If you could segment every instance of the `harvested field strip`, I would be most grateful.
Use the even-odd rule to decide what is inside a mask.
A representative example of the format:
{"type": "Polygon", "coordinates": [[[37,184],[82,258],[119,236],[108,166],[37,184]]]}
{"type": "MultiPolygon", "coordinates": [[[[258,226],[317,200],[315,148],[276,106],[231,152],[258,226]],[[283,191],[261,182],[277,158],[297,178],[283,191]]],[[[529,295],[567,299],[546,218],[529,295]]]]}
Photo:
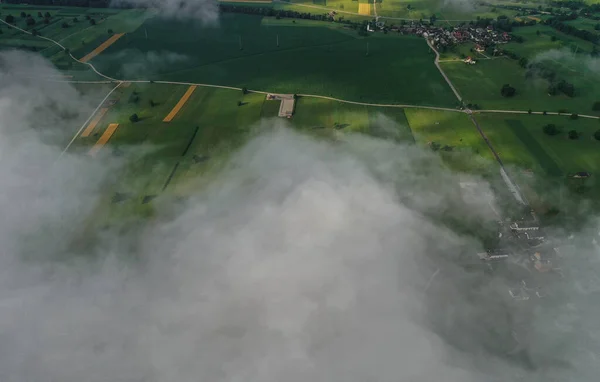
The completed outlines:
{"type": "Polygon", "coordinates": [[[367,3],[359,3],[358,6],[358,13],[361,15],[370,15],[371,13],[371,4],[367,3]]]}
{"type": "Polygon", "coordinates": [[[176,115],[189,99],[195,90],[197,86],[193,85],[188,88],[188,89],[176,105],[166,117],[164,118],[163,122],[171,122],[176,115]]]}
{"type": "Polygon", "coordinates": [[[119,124],[114,123],[116,124],[110,124],[106,130],[100,138],[93,147],[89,150],[89,155],[94,156],[98,153],[98,152],[108,141],[114,133],[119,125],[119,124]]]}
{"type": "Polygon", "coordinates": [[[88,137],[93,131],[104,115],[108,112],[109,108],[102,108],[94,118],[89,124],[86,128],[81,135],[81,137],[88,137]]]}
{"type": "Polygon", "coordinates": [[[89,61],[105,50],[114,43],[120,38],[124,35],[124,33],[120,33],[112,36],[87,55],[80,59],[81,62],[85,63],[89,61]]]}
{"type": "Polygon", "coordinates": [[[516,135],[538,161],[540,165],[548,175],[554,176],[558,176],[563,173],[557,163],[549,155],[540,144],[529,132],[520,120],[506,120],[506,122],[515,135],[516,135]]]}

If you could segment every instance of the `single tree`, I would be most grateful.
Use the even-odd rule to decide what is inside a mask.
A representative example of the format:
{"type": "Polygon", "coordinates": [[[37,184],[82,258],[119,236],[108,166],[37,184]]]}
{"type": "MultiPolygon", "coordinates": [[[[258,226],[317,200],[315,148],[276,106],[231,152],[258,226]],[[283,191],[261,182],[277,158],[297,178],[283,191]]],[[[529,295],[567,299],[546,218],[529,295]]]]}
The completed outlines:
{"type": "Polygon", "coordinates": [[[10,15],[8,15],[5,17],[5,21],[10,24],[14,24],[15,20],[14,16],[10,15]]]}
{"type": "Polygon", "coordinates": [[[600,101],[596,101],[596,103],[595,101],[592,107],[592,110],[596,111],[600,111],[600,101]]]}
{"type": "Polygon", "coordinates": [[[569,139],[574,140],[575,140],[579,138],[579,133],[575,130],[570,130],[568,133],[568,135],[569,139]]]}
{"type": "Polygon", "coordinates": [[[69,25],[66,21],[62,23],[61,26],[63,28],[68,28],[69,26],[69,25]]]}
{"type": "Polygon", "coordinates": [[[541,33],[538,29],[536,32],[537,37],[538,35],[539,37],[541,33]]]}
{"type": "Polygon", "coordinates": [[[50,19],[51,17],[50,13],[48,12],[46,12],[44,16],[46,19],[50,19]]]}
{"type": "Polygon", "coordinates": [[[242,106],[242,102],[240,101],[238,101],[237,104],[238,108],[240,106],[242,106]]]}
{"type": "Polygon", "coordinates": [[[86,20],[90,20],[92,18],[88,15],[85,16],[86,20]]]}
{"type": "Polygon", "coordinates": [[[129,118],[129,120],[133,123],[135,123],[139,121],[139,118],[137,114],[132,114],[129,118]]]}
{"type": "Polygon", "coordinates": [[[149,101],[150,107],[152,107],[156,106],[156,104],[151,98],[149,101]]]}
{"type": "Polygon", "coordinates": [[[579,115],[578,117],[578,114],[574,113],[570,115],[570,119],[574,120],[578,119],[579,115]]]}
{"type": "Polygon", "coordinates": [[[32,26],[36,24],[35,19],[34,19],[30,17],[28,19],[27,17],[26,24],[28,26],[32,26]]]}
{"type": "Polygon", "coordinates": [[[599,141],[600,141],[600,130],[597,130],[594,134],[594,138],[599,141]]]}
{"type": "Polygon", "coordinates": [[[516,89],[508,84],[504,84],[501,89],[501,95],[504,97],[512,97],[515,95],[516,91],[516,89]]]}
{"type": "Polygon", "coordinates": [[[33,36],[38,36],[40,35],[39,31],[35,30],[37,29],[32,29],[31,33],[32,33],[33,36]]]}
{"type": "Polygon", "coordinates": [[[39,17],[37,18],[43,18],[43,16],[42,12],[38,12],[37,16],[39,17]]]}
{"type": "Polygon", "coordinates": [[[20,15],[21,18],[26,18],[27,16],[28,15],[24,12],[21,12],[20,15]]]}
{"type": "Polygon", "coordinates": [[[528,114],[532,114],[532,109],[528,109],[528,114]]]}
{"type": "Polygon", "coordinates": [[[75,23],[77,23],[79,21],[77,17],[73,17],[72,21],[75,23]]]}
{"type": "Polygon", "coordinates": [[[96,26],[96,21],[94,19],[90,19],[89,21],[90,25],[94,26],[95,24],[96,26]]]}
{"type": "Polygon", "coordinates": [[[551,41],[553,42],[557,41],[557,37],[555,36],[551,36],[551,41]]]}
{"type": "Polygon", "coordinates": [[[48,25],[50,23],[50,19],[46,18],[43,20],[44,24],[48,25]]]}
{"type": "Polygon", "coordinates": [[[245,87],[243,87],[242,90],[242,92],[244,95],[248,93],[248,89],[245,87]]]}
{"type": "Polygon", "coordinates": [[[107,33],[108,31],[108,34],[113,34],[114,33],[113,29],[108,29],[107,33]]]}
{"type": "Polygon", "coordinates": [[[557,135],[560,133],[560,129],[554,124],[548,124],[543,127],[543,132],[548,135],[552,136],[557,135]]]}

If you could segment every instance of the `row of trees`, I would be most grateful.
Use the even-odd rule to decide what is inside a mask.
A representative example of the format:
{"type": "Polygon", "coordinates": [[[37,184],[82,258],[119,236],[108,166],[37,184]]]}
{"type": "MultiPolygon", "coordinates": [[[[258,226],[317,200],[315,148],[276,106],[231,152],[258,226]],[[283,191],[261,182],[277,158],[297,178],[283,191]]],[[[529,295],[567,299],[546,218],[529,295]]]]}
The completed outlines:
{"type": "MultiPolygon", "coordinates": [[[[548,124],[543,127],[543,131],[546,135],[553,136],[559,135],[563,133],[563,129],[555,124],[548,124]]],[[[575,140],[580,138],[582,134],[574,129],[568,131],[567,133],[568,139],[575,140]]],[[[600,141],[600,130],[596,130],[593,136],[595,139],[600,141]]]]}
{"type": "Polygon", "coordinates": [[[111,3],[111,0],[4,0],[3,3],[10,4],[27,4],[31,5],[54,6],[69,6],[80,7],[103,8],[108,8],[111,3]]]}
{"type": "Polygon", "coordinates": [[[572,14],[564,17],[554,17],[547,20],[544,23],[563,33],[572,35],[574,36],[593,43],[598,45],[599,38],[597,34],[591,31],[579,29],[571,25],[563,23],[562,21],[577,19],[578,15],[576,14],[572,14]]]}

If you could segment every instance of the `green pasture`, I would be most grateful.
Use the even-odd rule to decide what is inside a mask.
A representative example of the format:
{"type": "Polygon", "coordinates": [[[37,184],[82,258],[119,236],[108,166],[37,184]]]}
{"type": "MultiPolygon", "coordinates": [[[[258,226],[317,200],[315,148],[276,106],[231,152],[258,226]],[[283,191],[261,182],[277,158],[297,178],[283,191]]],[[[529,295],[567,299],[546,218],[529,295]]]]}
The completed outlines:
{"type": "Polygon", "coordinates": [[[539,54],[552,49],[570,49],[588,53],[592,51],[593,47],[592,43],[564,33],[560,32],[549,26],[539,24],[534,26],[522,27],[513,28],[513,34],[523,37],[524,42],[520,43],[514,42],[510,42],[505,45],[505,49],[514,52],[520,56],[529,58],[530,60],[535,58],[539,54]],[[556,41],[552,41],[552,36],[556,37],[556,41]]]}
{"type": "Polygon", "coordinates": [[[553,96],[548,95],[547,91],[549,82],[540,78],[525,78],[525,69],[520,67],[516,61],[506,58],[499,58],[490,60],[478,60],[476,65],[466,65],[460,62],[444,62],[440,64],[467,103],[476,103],[483,109],[495,109],[549,111],[567,110],[573,113],[588,114],[592,113],[591,108],[593,103],[600,98],[600,89],[595,85],[599,79],[599,74],[590,70],[586,63],[577,59],[571,60],[564,60],[548,63],[556,70],[557,78],[565,79],[575,85],[576,95],[572,98],[562,94],[553,96]],[[516,88],[517,92],[515,96],[508,98],[502,96],[499,91],[504,84],[509,84],[516,88]]]}
{"type": "Polygon", "coordinates": [[[504,162],[513,164],[523,169],[530,169],[543,176],[558,177],[581,171],[595,172],[600,169],[600,141],[594,140],[593,135],[600,127],[598,120],[580,118],[574,121],[567,116],[519,115],[505,115],[489,113],[475,115],[477,120],[504,162]],[[554,137],[543,133],[543,126],[551,123],[561,128],[562,133],[554,137]],[[582,135],[576,140],[568,139],[567,133],[571,130],[576,130],[582,135]]]}
{"type": "Polygon", "coordinates": [[[438,152],[449,166],[458,171],[481,173],[486,172],[491,166],[495,166],[491,152],[469,117],[465,113],[424,109],[415,109],[411,108],[404,110],[415,140],[420,146],[432,148],[436,144],[440,146],[438,152]],[[444,149],[445,145],[449,148],[444,149]]]}
{"type": "Polygon", "coordinates": [[[433,64],[434,57],[423,39],[410,36],[376,35],[361,39],[353,33],[327,23],[318,24],[289,20],[278,20],[274,22],[252,15],[226,14],[221,17],[219,28],[207,28],[191,23],[150,19],[135,31],[122,38],[93,60],[99,70],[117,78],[136,79],[148,78],[173,81],[216,84],[283,93],[314,94],[364,102],[385,103],[401,103],[454,106],[456,102],[449,88],[433,64]],[[161,54],[171,57],[175,54],[179,59],[159,67],[145,67],[146,70],[126,70],[137,62],[144,61],[148,54],[161,54]]]}

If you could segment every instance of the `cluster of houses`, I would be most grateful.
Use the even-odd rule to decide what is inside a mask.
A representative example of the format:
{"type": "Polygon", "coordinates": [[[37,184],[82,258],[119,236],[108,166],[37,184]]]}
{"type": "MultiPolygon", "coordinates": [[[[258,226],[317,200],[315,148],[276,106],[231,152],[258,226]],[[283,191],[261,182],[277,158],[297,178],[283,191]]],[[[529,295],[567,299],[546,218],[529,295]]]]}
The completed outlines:
{"type": "MultiPolygon", "coordinates": [[[[437,49],[441,49],[466,42],[475,42],[483,52],[486,47],[506,43],[510,41],[510,35],[506,32],[496,30],[491,26],[483,27],[479,27],[472,25],[459,25],[451,27],[443,27],[423,22],[413,22],[397,26],[395,25],[390,28],[390,31],[408,35],[415,35],[422,36],[430,40],[437,49]]],[[[369,24],[367,28],[369,32],[373,30],[386,28],[384,22],[377,21],[374,27],[369,24]]]]}
{"type": "Polygon", "coordinates": [[[562,278],[562,273],[559,263],[561,256],[559,250],[548,241],[545,233],[535,219],[523,220],[506,223],[501,222],[499,232],[499,243],[497,248],[476,254],[480,261],[493,271],[500,264],[511,264],[513,270],[520,269],[529,276],[523,278],[518,285],[508,290],[510,297],[517,301],[523,301],[528,300],[532,297],[542,298],[546,296],[544,285],[556,277],[562,278]]]}

